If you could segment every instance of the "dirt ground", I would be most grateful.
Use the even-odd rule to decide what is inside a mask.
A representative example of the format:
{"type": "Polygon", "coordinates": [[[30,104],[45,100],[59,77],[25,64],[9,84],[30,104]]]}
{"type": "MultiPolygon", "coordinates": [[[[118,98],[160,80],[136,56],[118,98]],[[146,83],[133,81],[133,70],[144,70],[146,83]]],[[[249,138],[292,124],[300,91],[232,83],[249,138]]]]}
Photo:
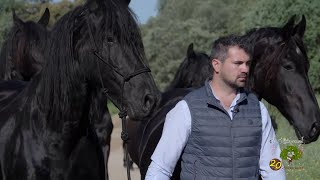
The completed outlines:
{"type": "MultiPolygon", "coordinates": [[[[121,136],[121,122],[117,115],[116,115],[112,117],[112,118],[114,126],[111,139],[111,150],[109,159],[108,164],[109,180],[127,180],[127,176],[126,169],[123,165],[123,153],[121,136]]],[[[135,164],[133,170],[131,170],[131,180],[140,180],[140,175],[138,167],[135,164]]]]}

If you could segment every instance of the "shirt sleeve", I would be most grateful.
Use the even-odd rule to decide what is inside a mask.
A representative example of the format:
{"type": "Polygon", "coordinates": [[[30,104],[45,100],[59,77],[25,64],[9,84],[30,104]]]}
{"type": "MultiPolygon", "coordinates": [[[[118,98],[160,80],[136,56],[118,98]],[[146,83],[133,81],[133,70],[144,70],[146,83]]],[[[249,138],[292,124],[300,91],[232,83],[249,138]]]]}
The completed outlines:
{"type": "Polygon", "coordinates": [[[273,179],[281,180],[286,180],[286,176],[284,166],[281,158],[280,157],[281,150],[275,134],[275,132],[272,126],[271,119],[267,110],[265,106],[262,102],[260,102],[260,106],[262,119],[262,140],[261,144],[260,161],[260,172],[263,180],[275,180],[273,179]],[[270,164],[269,166],[271,160],[274,160],[272,159],[276,159],[280,160],[281,164],[281,168],[277,170],[275,170],[271,169],[270,164]]]}
{"type": "Polygon", "coordinates": [[[189,136],[191,132],[191,117],[189,109],[187,103],[183,100],[178,102],[176,106],[167,114],[164,125],[161,137],[153,154],[151,158],[152,161],[148,169],[145,180],[169,180],[173,172],[177,162],[187,142],[189,136]]]}

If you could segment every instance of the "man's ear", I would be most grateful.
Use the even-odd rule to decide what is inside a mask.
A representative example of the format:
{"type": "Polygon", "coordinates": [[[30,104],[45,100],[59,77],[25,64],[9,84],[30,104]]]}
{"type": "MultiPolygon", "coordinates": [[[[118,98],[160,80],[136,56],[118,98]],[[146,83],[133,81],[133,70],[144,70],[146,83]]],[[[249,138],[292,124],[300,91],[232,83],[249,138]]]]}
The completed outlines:
{"type": "Polygon", "coordinates": [[[220,72],[221,62],[220,60],[216,59],[212,59],[211,63],[213,68],[213,70],[215,73],[219,73],[220,72]]]}

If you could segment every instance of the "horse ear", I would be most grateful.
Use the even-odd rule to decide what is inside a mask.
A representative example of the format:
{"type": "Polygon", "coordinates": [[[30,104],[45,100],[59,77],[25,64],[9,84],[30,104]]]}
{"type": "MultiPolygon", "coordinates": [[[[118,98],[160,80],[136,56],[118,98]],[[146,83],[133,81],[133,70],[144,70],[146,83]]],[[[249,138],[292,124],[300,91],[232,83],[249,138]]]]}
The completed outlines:
{"type": "Polygon", "coordinates": [[[296,34],[301,38],[302,38],[305,32],[306,26],[306,19],[304,15],[302,15],[302,18],[300,22],[295,26],[294,30],[295,34],[296,34]]]}
{"type": "Polygon", "coordinates": [[[188,58],[192,58],[195,57],[195,53],[193,47],[193,43],[190,43],[187,50],[187,56],[188,58]]]}
{"type": "Polygon", "coordinates": [[[293,34],[294,36],[294,28],[295,16],[297,15],[293,15],[282,29],[283,29],[284,35],[286,39],[290,38],[293,34]]]}
{"type": "Polygon", "coordinates": [[[48,8],[46,8],[45,11],[40,19],[39,18],[38,24],[43,25],[41,26],[46,27],[48,25],[50,17],[50,12],[48,8]]]}
{"type": "Polygon", "coordinates": [[[22,30],[23,30],[24,24],[24,23],[16,14],[14,9],[12,9],[13,22],[14,24],[15,25],[22,30]]]}
{"type": "Polygon", "coordinates": [[[131,0],[125,0],[128,6],[130,4],[131,0]]]}
{"type": "Polygon", "coordinates": [[[87,3],[86,3],[88,7],[88,9],[92,12],[93,12],[98,9],[99,5],[98,3],[100,3],[98,1],[100,0],[87,0],[87,3]]]}

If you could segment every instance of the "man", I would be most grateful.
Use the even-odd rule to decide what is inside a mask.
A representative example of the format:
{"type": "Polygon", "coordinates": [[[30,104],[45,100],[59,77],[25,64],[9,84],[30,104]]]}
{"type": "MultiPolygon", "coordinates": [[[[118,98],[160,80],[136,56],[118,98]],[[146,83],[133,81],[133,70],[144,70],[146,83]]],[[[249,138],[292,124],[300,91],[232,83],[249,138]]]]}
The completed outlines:
{"type": "Polygon", "coordinates": [[[214,68],[213,77],[205,82],[205,86],[190,93],[181,101],[167,114],[162,136],[151,158],[152,160],[147,172],[146,180],[167,180],[171,177],[176,164],[181,155],[181,172],[180,176],[182,180],[222,179],[227,180],[231,179],[256,180],[260,175],[263,179],[282,180],[286,180],[285,172],[280,155],[280,148],[275,135],[267,109],[252,93],[247,92],[242,88],[245,86],[249,70],[250,57],[246,47],[242,42],[240,37],[234,36],[228,36],[214,41],[211,55],[213,70],[214,68]]]}

